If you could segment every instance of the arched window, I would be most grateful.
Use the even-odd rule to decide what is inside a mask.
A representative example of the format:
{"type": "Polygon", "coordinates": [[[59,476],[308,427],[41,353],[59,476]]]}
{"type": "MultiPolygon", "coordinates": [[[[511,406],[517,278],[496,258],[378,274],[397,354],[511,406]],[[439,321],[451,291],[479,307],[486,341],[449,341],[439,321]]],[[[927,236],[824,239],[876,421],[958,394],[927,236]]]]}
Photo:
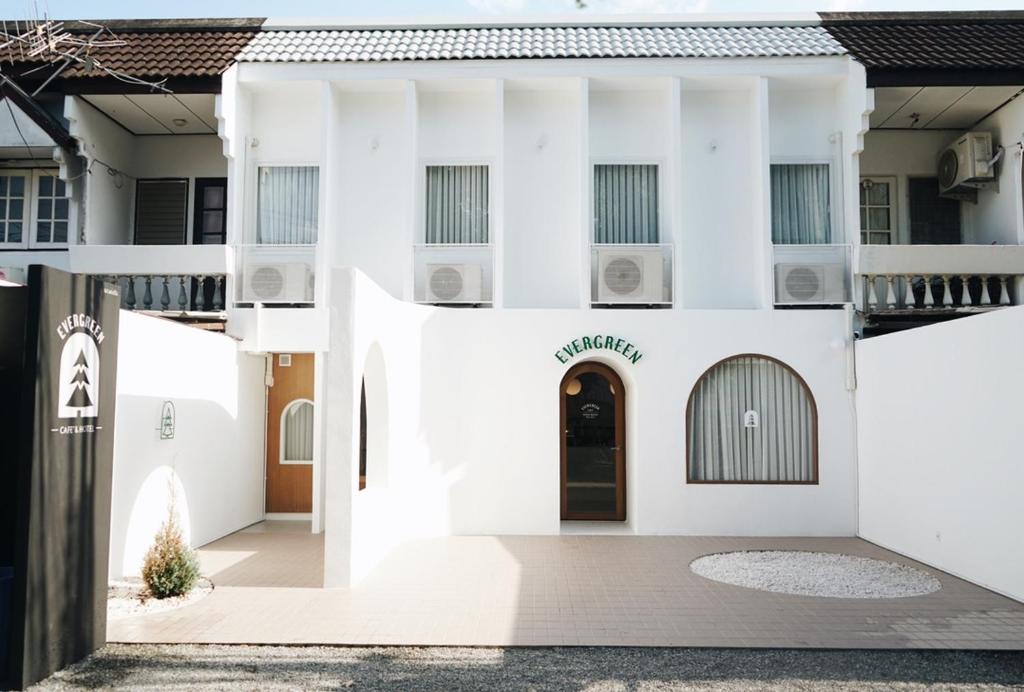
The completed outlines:
{"type": "Polygon", "coordinates": [[[306,399],[298,399],[293,401],[283,410],[281,418],[281,464],[313,464],[313,443],[314,439],[313,428],[314,403],[306,399]]]}
{"type": "Polygon", "coordinates": [[[701,376],[692,390],[687,407],[687,480],[692,483],[817,483],[817,414],[814,399],[804,380],[788,366],[772,358],[758,355],[742,355],[729,358],[714,365],[701,376]]]}

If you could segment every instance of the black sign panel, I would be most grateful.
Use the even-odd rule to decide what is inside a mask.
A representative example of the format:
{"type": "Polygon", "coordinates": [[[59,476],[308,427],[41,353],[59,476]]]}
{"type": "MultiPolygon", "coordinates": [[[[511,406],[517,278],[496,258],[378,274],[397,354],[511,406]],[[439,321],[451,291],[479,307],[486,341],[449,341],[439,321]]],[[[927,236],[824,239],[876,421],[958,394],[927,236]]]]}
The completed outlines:
{"type": "Polygon", "coordinates": [[[10,685],[20,689],[86,656],[105,643],[110,511],[119,301],[117,288],[100,280],[33,265],[30,269],[20,397],[19,441],[15,472],[17,480],[13,589],[11,595],[8,676],[10,685]]]}

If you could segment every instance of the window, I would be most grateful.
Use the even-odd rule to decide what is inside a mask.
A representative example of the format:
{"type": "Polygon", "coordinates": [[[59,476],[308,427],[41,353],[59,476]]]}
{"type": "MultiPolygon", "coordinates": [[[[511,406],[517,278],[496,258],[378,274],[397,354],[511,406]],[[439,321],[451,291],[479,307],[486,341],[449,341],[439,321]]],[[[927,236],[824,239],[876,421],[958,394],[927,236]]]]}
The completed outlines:
{"type": "Polygon", "coordinates": [[[68,242],[68,235],[70,212],[70,201],[66,193],[66,183],[55,175],[49,174],[40,174],[37,178],[37,205],[35,241],[39,243],[54,243],[63,244],[68,242]]]}
{"type": "Polygon", "coordinates": [[[940,197],[938,178],[909,178],[908,183],[910,223],[910,236],[912,244],[958,244],[962,243],[961,228],[961,206],[958,200],[940,197]]]}
{"type": "Polygon", "coordinates": [[[282,453],[281,464],[313,464],[313,422],[314,406],[312,402],[301,398],[290,403],[282,413],[282,453]]]}
{"type": "Polygon", "coordinates": [[[817,417],[815,403],[807,385],[794,371],[780,362],[764,356],[744,355],[730,358],[717,364],[703,374],[691,393],[687,409],[687,449],[688,483],[817,483],[817,417]]]}
{"type": "Polygon", "coordinates": [[[860,227],[862,244],[893,244],[894,232],[896,221],[895,196],[895,178],[862,178],[860,185],[860,227]]]}
{"type": "Polygon", "coordinates": [[[26,180],[27,176],[22,174],[6,174],[0,176],[0,238],[5,244],[22,245],[24,240],[27,184],[26,180]]]}
{"type": "Polygon", "coordinates": [[[139,179],[136,186],[135,215],[135,245],[180,245],[185,243],[186,237],[188,190],[188,179],[139,179]]]}
{"type": "Polygon", "coordinates": [[[489,192],[488,167],[484,165],[439,165],[426,167],[426,244],[489,244],[489,192]]]}
{"type": "Polygon", "coordinates": [[[226,194],[227,180],[223,178],[196,178],[195,203],[193,230],[193,244],[224,244],[226,239],[226,211],[227,201],[226,194]]]}
{"type": "Polygon", "coordinates": [[[319,183],[319,169],[315,166],[262,166],[258,168],[257,214],[256,231],[258,244],[300,244],[311,245],[317,243],[318,227],[319,183]]]}
{"type": "Polygon", "coordinates": [[[805,164],[772,164],[770,168],[771,192],[772,241],[776,244],[829,244],[833,242],[832,235],[829,165],[824,163],[805,164]]]}
{"type": "Polygon", "coordinates": [[[0,173],[0,247],[38,249],[43,248],[66,247],[73,224],[73,211],[67,183],[58,177],[55,170],[18,171],[6,170],[0,173]]]}
{"type": "Polygon", "coordinates": [[[658,189],[658,166],[649,164],[602,164],[594,166],[594,242],[598,244],[655,244],[659,242],[658,189]]]}
{"type": "Polygon", "coordinates": [[[366,489],[367,461],[367,418],[365,388],[365,379],[361,384],[360,407],[360,420],[359,473],[359,490],[366,489]]]}

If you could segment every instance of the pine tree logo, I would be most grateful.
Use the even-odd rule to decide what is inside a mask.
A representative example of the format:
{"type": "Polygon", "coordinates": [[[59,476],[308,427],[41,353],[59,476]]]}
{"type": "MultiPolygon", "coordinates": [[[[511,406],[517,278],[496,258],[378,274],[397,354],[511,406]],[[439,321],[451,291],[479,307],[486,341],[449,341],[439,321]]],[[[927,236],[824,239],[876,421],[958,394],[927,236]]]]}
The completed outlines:
{"type": "Polygon", "coordinates": [[[69,335],[62,349],[59,374],[58,418],[94,418],[98,416],[99,388],[99,354],[96,342],[90,334],[83,332],[76,332],[69,335]]]}

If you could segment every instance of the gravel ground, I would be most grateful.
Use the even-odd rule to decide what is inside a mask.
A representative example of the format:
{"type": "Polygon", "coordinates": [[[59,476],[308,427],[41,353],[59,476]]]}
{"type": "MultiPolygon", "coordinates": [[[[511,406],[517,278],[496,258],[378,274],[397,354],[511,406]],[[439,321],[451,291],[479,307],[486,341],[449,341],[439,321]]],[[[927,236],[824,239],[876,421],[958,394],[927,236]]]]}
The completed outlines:
{"type": "Polygon", "coordinates": [[[784,594],[840,598],[896,598],[925,595],[939,590],[942,586],[937,579],[925,572],[908,566],[869,558],[841,554],[798,551],[745,551],[707,555],[691,562],[691,570],[698,575],[717,581],[739,586],[784,594]]]}
{"type": "Polygon", "coordinates": [[[582,648],[426,648],[270,647],[154,645],[110,645],[92,657],[44,681],[31,690],[127,689],[250,690],[469,690],[584,690],[588,692],[688,690],[889,690],[977,690],[1024,689],[1024,653],[997,652],[752,650],[734,649],[582,648]]]}

